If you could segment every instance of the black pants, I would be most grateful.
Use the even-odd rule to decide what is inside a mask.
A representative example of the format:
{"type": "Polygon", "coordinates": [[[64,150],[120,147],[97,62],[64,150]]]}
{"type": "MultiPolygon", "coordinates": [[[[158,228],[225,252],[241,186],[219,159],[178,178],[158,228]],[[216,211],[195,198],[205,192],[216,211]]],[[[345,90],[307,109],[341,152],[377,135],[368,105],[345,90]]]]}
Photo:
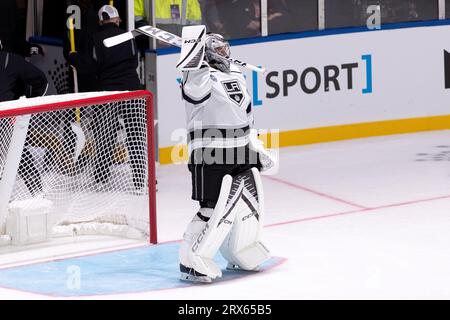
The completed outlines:
{"type": "Polygon", "coordinates": [[[223,177],[227,175],[235,176],[248,170],[254,167],[260,169],[261,165],[257,154],[246,146],[245,147],[225,149],[210,149],[206,148],[194,150],[191,154],[188,168],[191,173],[192,181],[192,199],[199,201],[201,207],[214,208],[218,200],[220,194],[223,177]],[[214,162],[209,161],[211,155],[218,161],[214,162]]]}

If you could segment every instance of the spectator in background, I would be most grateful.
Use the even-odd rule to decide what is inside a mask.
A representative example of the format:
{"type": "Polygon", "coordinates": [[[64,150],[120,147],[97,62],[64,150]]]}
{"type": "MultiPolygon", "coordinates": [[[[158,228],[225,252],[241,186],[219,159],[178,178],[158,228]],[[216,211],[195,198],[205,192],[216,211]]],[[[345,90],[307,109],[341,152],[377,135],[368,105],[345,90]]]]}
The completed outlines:
{"type": "Polygon", "coordinates": [[[26,22],[21,18],[20,11],[15,0],[0,0],[0,37],[2,40],[4,50],[15,53],[24,57],[29,57],[33,55],[44,54],[43,48],[39,45],[30,43],[25,40],[25,28],[21,25],[26,22]]]}
{"type": "MultiPolygon", "coordinates": [[[[127,137],[127,144],[133,176],[133,182],[136,190],[141,190],[145,185],[145,176],[141,173],[145,171],[145,133],[146,123],[140,123],[145,117],[136,116],[136,112],[146,112],[131,105],[126,108],[118,109],[116,105],[108,108],[99,106],[95,110],[93,120],[93,128],[97,154],[106,156],[102,160],[99,155],[94,162],[95,172],[95,182],[100,186],[108,182],[111,174],[110,168],[113,163],[113,156],[116,140],[116,136],[119,129],[119,117],[123,118],[127,137]]],[[[90,44],[91,60],[98,78],[99,90],[104,91],[134,91],[142,88],[137,72],[138,62],[138,53],[136,43],[134,39],[109,48],[104,46],[103,41],[108,38],[125,33],[119,26],[121,21],[117,8],[105,4],[98,12],[101,27],[97,33],[93,35],[90,44]]]]}
{"type": "Polygon", "coordinates": [[[325,2],[325,28],[337,28],[344,27],[365,25],[365,22],[362,22],[360,17],[361,11],[361,6],[356,3],[364,0],[330,0],[325,2]]]}
{"type": "Polygon", "coordinates": [[[260,0],[253,0],[251,4],[248,6],[248,10],[252,13],[252,16],[249,23],[247,25],[245,29],[249,32],[249,36],[257,36],[261,35],[261,11],[260,0]]]}
{"type": "Polygon", "coordinates": [[[224,23],[222,22],[218,12],[217,4],[218,0],[199,0],[200,5],[202,14],[202,24],[206,25],[208,33],[209,32],[223,34],[225,33],[224,23]]]}
{"type": "Polygon", "coordinates": [[[147,15],[146,13],[145,2],[144,0],[134,0],[134,7],[135,23],[135,27],[138,28],[147,25],[149,25],[147,15]]]}
{"type": "Polygon", "coordinates": [[[15,0],[2,0],[0,3],[0,37],[2,40],[3,46],[5,51],[12,51],[13,47],[13,43],[16,27],[16,22],[17,6],[15,0]]]}
{"type": "MultiPolygon", "coordinates": [[[[134,6],[135,24],[135,28],[139,28],[144,26],[149,25],[146,8],[145,7],[145,1],[143,0],[134,0],[134,6]]],[[[136,40],[137,45],[141,53],[141,57],[144,57],[145,53],[145,50],[149,49],[150,45],[148,37],[137,37],[136,40]]]]}
{"type": "Polygon", "coordinates": [[[101,90],[108,91],[138,90],[142,88],[136,71],[138,62],[135,40],[133,39],[124,43],[108,48],[104,46],[103,41],[108,38],[116,36],[126,32],[119,27],[122,21],[116,8],[105,4],[99,11],[100,27],[97,33],[92,36],[90,40],[90,46],[89,50],[98,78],[99,86],[101,90]]]}
{"type": "Polygon", "coordinates": [[[295,20],[295,14],[289,10],[287,4],[285,0],[268,0],[268,30],[269,34],[278,34],[293,31],[292,28],[293,23],[295,20]]]}
{"type": "Polygon", "coordinates": [[[410,2],[407,3],[408,7],[408,16],[410,20],[415,20],[419,19],[419,15],[417,11],[417,8],[416,3],[410,1],[410,2]]]}
{"type": "MultiPolygon", "coordinates": [[[[97,75],[91,58],[90,43],[92,35],[99,31],[99,20],[95,10],[93,0],[74,0],[67,3],[70,5],[77,5],[80,9],[80,23],[79,28],[74,27],[75,48],[76,54],[71,53],[70,31],[67,22],[63,26],[66,31],[65,37],[63,39],[63,54],[66,60],[76,71],[77,79],[74,78],[74,73],[69,71],[69,87],[72,89],[71,92],[75,92],[75,79],[77,83],[78,92],[93,92],[99,90],[97,75]]],[[[66,141],[65,146],[69,152],[75,152],[77,137],[73,131],[69,122],[65,123],[64,140],[66,141]]],[[[77,115],[75,109],[61,111],[62,114],[66,113],[68,118],[71,117],[75,122],[77,115]]],[[[46,162],[51,163],[56,155],[52,152],[47,152],[46,162]]],[[[81,117],[85,118],[84,109],[80,109],[83,110],[81,117]]]]}
{"type": "MultiPolygon", "coordinates": [[[[77,71],[79,92],[90,92],[98,90],[98,83],[97,76],[90,58],[91,53],[89,47],[91,36],[99,31],[99,20],[93,4],[93,0],[77,0],[72,2],[73,5],[77,5],[81,8],[80,29],[74,29],[75,39],[75,49],[78,53],[75,55],[70,55],[71,46],[69,28],[68,30],[65,24],[66,31],[67,29],[66,36],[63,40],[64,44],[63,54],[69,64],[75,67],[77,71]]],[[[73,89],[73,77],[71,77],[72,87],[73,89]]]]}
{"type": "Polygon", "coordinates": [[[269,6],[274,6],[278,3],[282,3],[283,7],[282,11],[283,15],[280,19],[276,19],[273,23],[269,23],[269,34],[275,34],[279,30],[282,32],[298,32],[308,30],[318,30],[318,18],[317,20],[318,13],[317,0],[304,0],[300,1],[296,0],[269,0],[269,6]],[[281,27],[276,25],[275,23],[281,23],[281,27]],[[273,29],[273,25],[275,25],[275,29],[273,29]]]}
{"type": "Polygon", "coordinates": [[[158,27],[164,30],[181,36],[183,26],[188,25],[197,25],[202,23],[202,14],[198,0],[155,0],[155,11],[156,23],[158,27]],[[186,7],[182,5],[186,3],[186,7]]]}
{"type": "MultiPolygon", "coordinates": [[[[259,0],[235,0],[230,2],[229,0],[199,0],[202,9],[203,23],[207,26],[208,31],[218,33],[224,34],[226,38],[241,38],[252,37],[261,35],[261,9],[259,0]]],[[[268,0],[268,22],[269,34],[277,34],[287,32],[297,31],[294,22],[298,16],[298,9],[297,15],[293,15],[290,11],[288,4],[285,0],[268,0]]],[[[298,6],[298,1],[289,1],[289,5],[294,7],[298,6]]]]}
{"type": "Polygon", "coordinates": [[[260,0],[206,0],[211,2],[211,6],[214,1],[217,10],[219,19],[224,28],[224,37],[228,39],[233,38],[245,38],[259,36],[261,33],[260,4],[260,0]]]}
{"type": "Polygon", "coordinates": [[[423,19],[432,19],[433,15],[426,17],[430,10],[433,11],[433,4],[427,1],[409,0],[406,1],[402,0],[378,0],[374,1],[366,0],[358,0],[358,9],[361,10],[361,24],[364,25],[367,19],[367,14],[366,10],[369,5],[379,5],[381,10],[381,17],[382,23],[391,23],[411,21],[415,21],[423,19]],[[417,5],[419,4],[423,4],[422,10],[418,10],[417,5]]]}
{"type": "MultiPolygon", "coordinates": [[[[43,96],[47,92],[48,84],[46,77],[43,72],[19,56],[9,52],[2,50],[2,42],[0,37],[0,102],[6,101],[15,100],[24,95],[29,98],[43,96]]],[[[29,145],[30,136],[28,132],[18,170],[19,176],[23,179],[26,186],[32,196],[35,196],[42,192],[42,183],[40,174],[35,166],[33,157],[28,147],[29,145]]],[[[1,122],[9,119],[0,119],[0,125],[4,125],[1,122]]]]}

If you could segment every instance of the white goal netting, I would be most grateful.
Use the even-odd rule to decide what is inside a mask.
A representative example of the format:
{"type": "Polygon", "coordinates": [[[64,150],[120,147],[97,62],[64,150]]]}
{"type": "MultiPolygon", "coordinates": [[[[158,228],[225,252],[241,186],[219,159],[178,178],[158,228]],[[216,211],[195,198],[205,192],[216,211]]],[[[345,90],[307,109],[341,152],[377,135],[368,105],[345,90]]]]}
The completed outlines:
{"type": "Polygon", "coordinates": [[[75,94],[34,99],[22,99],[14,102],[0,103],[0,235],[7,233],[6,222],[11,210],[17,207],[27,211],[46,203],[52,204],[48,216],[52,237],[82,234],[113,234],[132,238],[150,236],[150,212],[154,198],[154,188],[149,188],[149,183],[154,181],[154,166],[149,165],[149,155],[153,159],[149,134],[149,126],[153,126],[153,119],[145,92],[128,93],[115,93],[75,94]]]}

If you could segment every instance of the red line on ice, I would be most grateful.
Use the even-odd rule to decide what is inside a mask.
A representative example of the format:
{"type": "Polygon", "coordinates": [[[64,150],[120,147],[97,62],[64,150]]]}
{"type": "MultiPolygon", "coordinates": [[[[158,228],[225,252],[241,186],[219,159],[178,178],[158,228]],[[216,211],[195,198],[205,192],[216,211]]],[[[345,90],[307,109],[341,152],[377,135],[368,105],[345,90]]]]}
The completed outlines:
{"type": "Polygon", "coordinates": [[[340,198],[311,189],[294,183],[270,176],[263,176],[263,177],[276,182],[298,189],[326,198],[352,206],[362,209],[368,209],[367,207],[357,204],[354,203],[340,198]]]}
{"type": "Polygon", "coordinates": [[[281,222],[265,225],[265,227],[271,227],[302,222],[322,219],[341,216],[357,213],[362,213],[371,212],[377,210],[403,206],[424,202],[428,202],[438,200],[446,199],[450,198],[450,194],[445,196],[441,196],[423,199],[415,200],[399,203],[385,205],[369,208],[363,208],[365,209],[346,211],[337,213],[318,216],[307,217],[294,220],[281,222]]]}

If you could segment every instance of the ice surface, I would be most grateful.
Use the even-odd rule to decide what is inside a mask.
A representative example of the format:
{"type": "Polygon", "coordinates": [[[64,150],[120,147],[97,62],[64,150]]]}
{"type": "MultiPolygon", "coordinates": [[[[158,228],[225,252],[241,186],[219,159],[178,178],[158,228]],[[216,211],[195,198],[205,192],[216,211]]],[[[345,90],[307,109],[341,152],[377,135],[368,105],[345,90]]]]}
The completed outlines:
{"type": "MultiPolygon", "coordinates": [[[[158,299],[238,299],[450,299],[450,131],[436,131],[320,144],[281,149],[280,171],[275,177],[263,177],[266,199],[266,226],[263,239],[274,255],[287,259],[280,266],[256,276],[205,286],[197,286],[135,294],[108,295],[104,298],[158,299]]],[[[196,203],[190,200],[190,177],[186,167],[181,165],[157,167],[158,190],[157,197],[160,241],[165,242],[180,239],[186,226],[196,211],[196,203]]],[[[51,249],[36,246],[27,250],[0,249],[0,266],[23,264],[29,261],[96,252],[105,251],[108,245],[118,248],[139,245],[143,243],[104,237],[98,240],[80,237],[67,244],[61,244],[51,249]]],[[[8,289],[0,289],[0,298],[34,298],[39,296],[8,289]]]]}

